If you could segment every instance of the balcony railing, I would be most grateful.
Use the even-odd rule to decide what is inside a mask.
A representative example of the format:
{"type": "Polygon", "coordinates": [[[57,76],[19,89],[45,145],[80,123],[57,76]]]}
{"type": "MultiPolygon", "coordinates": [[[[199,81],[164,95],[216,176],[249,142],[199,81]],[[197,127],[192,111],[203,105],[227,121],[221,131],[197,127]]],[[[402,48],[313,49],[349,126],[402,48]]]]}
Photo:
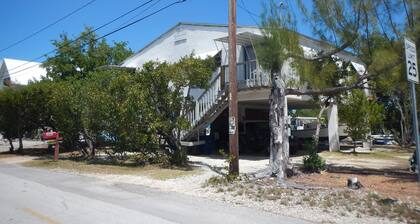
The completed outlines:
{"type": "MultiPolygon", "coordinates": [[[[237,77],[238,89],[241,90],[258,87],[266,87],[270,85],[270,75],[266,72],[263,71],[258,65],[257,61],[255,60],[250,60],[252,61],[247,61],[243,63],[238,63],[237,66],[237,77]]],[[[228,66],[224,66],[225,75],[225,79],[228,84],[229,81],[229,70],[228,66]]]]}

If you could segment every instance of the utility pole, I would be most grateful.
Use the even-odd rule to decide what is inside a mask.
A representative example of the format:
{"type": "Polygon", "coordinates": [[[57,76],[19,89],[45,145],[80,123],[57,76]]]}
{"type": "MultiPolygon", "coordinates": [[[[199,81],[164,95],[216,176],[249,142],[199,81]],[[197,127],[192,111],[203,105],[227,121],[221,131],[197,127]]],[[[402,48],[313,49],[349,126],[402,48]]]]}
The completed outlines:
{"type": "Polygon", "coordinates": [[[228,26],[229,34],[229,48],[228,46],[229,54],[229,122],[229,151],[231,156],[233,157],[229,165],[229,174],[234,175],[239,175],[239,160],[238,137],[238,113],[237,90],[237,66],[236,59],[237,61],[236,40],[236,0],[229,0],[229,28],[228,26]]]}

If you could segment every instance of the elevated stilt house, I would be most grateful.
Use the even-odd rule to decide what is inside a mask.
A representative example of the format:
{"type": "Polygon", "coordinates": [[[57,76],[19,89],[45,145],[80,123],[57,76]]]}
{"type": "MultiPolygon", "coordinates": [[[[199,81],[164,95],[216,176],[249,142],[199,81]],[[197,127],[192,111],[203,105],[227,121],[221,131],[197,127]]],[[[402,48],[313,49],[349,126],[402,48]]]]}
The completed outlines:
{"type": "MultiPolygon", "coordinates": [[[[175,62],[184,56],[193,53],[199,57],[214,56],[218,64],[217,69],[213,72],[208,89],[190,88],[184,91],[195,99],[196,104],[194,109],[185,115],[191,123],[191,128],[182,134],[184,146],[199,147],[206,152],[215,152],[220,149],[228,149],[228,103],[227,99],[228,73],[228,29],[227,25],[187,23],[179,23],[153,41],[138,52],[124,61],[121,66],[139,68],[146,62],[151,60],[175,62]]],[[[270,136],[268,122],[269,108],[270,78],[269,74],[263,71],[259,65],[258,58],[255,48],[255,44],[262,36],[261,30],[257,27],[247,26],[237,26],[237,63],[239,126],[239,147],[240,153],[259,154],[268,154],[269,140],[270,136]]],[[[320,137],[326,139],[331,151],[338,150],[340,137],[345,137],[343,126],[339,125],[337,104],[333,104],[327,112],[327,125],[321,131],[320,137]]],[[[310,96],[292,96],[287,96],[286,112],[296,109],[311,108],[320,108],[313,101],[310,96]]],[[[289,131],[290,137],[294,140],[298,139],[311,138],[314,132],[313,128],[301,126],[287,118],[290,125],[289,131]]],[[[323,49],[324,43],[300,34],[300,43],[305,52],[318,51],[323,49]]],[[[351,62],[358,73],[363,73],[363,66],[358,59],[348,52],[341,52],[335,55],[351,62]]],[[[289,79],[299,79],[299,76],[285,65],[282,73],[289,79]]]]}

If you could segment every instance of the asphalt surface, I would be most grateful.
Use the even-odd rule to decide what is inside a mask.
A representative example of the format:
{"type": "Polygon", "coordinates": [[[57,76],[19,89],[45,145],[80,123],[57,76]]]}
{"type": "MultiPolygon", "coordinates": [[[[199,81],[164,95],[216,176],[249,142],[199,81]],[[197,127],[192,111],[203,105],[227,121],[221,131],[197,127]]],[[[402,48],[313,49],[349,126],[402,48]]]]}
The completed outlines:
{"type": "Polygon", "coordinates": [[[121,184],[115,184],[80,175],[25,167],[17,164],[0,164],[0,223],[45,223],[49,224],[72,223],[125,223],[220,223],[238,223],[242,224],[255,223],[297,223],[310,223],[299,219],[262,212],[257,210],[204,199],[171,192],[165,192],[137,185],[121,184]]]}

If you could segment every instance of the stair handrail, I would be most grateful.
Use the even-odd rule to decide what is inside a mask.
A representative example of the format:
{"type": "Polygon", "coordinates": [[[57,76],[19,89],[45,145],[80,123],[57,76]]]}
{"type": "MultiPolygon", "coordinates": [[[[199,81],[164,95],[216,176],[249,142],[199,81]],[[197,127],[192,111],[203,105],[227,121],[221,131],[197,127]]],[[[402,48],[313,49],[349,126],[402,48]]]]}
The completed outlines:
{"type": "Polygon", "coordinates": [[[200,119],[208,112],[220,96],[220,95],[222,91],[222,86],[221,79],[222,71],[218,71],[217,73],[218,73],[210,84],[205,90],[195,101],[195,107],[188,113],[187,118],[190,123],[191,128],[195,126],[200,119]]]}

